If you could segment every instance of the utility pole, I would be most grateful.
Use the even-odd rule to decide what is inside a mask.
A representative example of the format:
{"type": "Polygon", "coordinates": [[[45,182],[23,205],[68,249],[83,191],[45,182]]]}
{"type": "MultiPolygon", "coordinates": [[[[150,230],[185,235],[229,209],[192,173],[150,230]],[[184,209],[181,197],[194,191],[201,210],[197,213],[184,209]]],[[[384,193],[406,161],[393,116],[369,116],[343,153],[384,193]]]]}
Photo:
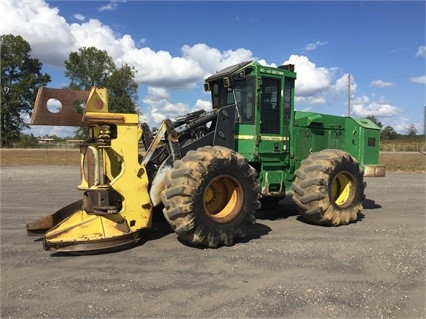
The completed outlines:
{"type": "Polygon", "coordinates": [[[351,93],[351,76],[352,75],[348,74],[348,117],[350,117],[350,109],[351,93]]]}

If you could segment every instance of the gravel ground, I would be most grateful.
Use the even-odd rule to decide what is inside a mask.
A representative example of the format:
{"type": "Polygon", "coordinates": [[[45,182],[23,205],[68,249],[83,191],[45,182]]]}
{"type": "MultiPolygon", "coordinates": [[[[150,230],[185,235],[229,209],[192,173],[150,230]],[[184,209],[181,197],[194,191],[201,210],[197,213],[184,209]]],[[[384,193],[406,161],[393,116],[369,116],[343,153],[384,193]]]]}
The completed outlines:
{"type": "Polygon", "coordinates": [[[79,183],[78,166],[50,166],[1,166],[1,318],[340,318],[425,318],[425,174],[389,174],[384,178],[367,178],[365,209],[356,223],[341,227],[322,227],[305,223],[298,215],[290,199],[283,200],[276,209],[259,211],[248,239],[233,246],[214,249],[194,248],[181,243],[165,221],[160,218],[145,234],[144,240],[129,250],[104,255],[72,256],[43,251],[41,242],[26,236],[25,223],[42,215],[49,213],[81,197],[75,186],[79,183]]]}

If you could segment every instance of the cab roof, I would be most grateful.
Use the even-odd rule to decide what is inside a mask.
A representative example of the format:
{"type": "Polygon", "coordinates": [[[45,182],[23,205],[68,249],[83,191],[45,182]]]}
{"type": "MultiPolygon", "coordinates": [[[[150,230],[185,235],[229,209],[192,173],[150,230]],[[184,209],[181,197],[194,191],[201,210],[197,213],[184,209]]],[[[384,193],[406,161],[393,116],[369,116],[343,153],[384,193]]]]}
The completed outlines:
{"type": "Polygon", "coordinates": [[[238,70],[248,65],[253,62],[252,59],[251,61],[247,61],[243,62],[227,67],[224,69],[217,72],[204,80],[207,82],[210,82],[215,80],[220,79],[226,76],[228,76],[234,73],[238,70]]]}

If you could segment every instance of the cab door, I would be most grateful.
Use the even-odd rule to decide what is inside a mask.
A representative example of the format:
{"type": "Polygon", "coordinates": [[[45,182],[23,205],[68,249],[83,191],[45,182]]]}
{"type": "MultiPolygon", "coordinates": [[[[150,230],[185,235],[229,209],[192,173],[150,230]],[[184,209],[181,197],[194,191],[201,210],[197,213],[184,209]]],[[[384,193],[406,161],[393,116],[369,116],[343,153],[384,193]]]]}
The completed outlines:
{"type": "Polygon", "coordinates": [[[284,153],[288,152],[289,135],[288,137],[289,130],[285,128],[284,108],[282,106],[285,99],[282,87],[282,78],[262,77],[261,93],[259,102],[260,110],[259,141],[259,153],[260,157],[267,161],[280,161],[283,159],[281,155],[284,153]]]}

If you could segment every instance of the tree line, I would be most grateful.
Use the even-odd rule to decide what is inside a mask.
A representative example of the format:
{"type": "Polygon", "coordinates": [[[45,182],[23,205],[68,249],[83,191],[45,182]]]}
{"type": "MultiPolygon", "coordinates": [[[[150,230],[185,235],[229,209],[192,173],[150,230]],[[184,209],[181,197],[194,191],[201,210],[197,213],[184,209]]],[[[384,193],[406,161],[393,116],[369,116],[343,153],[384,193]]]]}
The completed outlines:
{"type": "MultiPolygon", "coordinates": [[[[50,75],[42,72],[43,63],[37,58],[31,57],[31,48],[29,43],[20,36],[8,35],[0,35],[1,56],[1,147],[9,147],[18,142],[26,144],[34,143],[34,136],[23,134],[24,130],[30,127],[25,119],[31,116],[34,102],[39,87],[48,85],[51,81],[50,75]]],[[[68,60],[64,61],[65,67],[65,76],[71,81],[64,88],[83,90],[90,90],[92,86],[108,87],[109,101],[109,108],[110,112],[129,113],[137,113],[137,103],[138,99],[137,90],[138,86],[135,80],[135,69],[127,64],[118,67],[104,49],[100,50],[94,47],[84,47],[69,54],[68,60]]],[[[77,127],[75,131],[75,138],[85,139],[87,133],[87,128],[77,127]]]]}
{"type": "Polygon", "coordinates": [[[406,134],[400,134],[395,131],[393,127],[389,126],[383,127],[382,123],[374,116],[368,116],[367,118],[369,119],[378,126],[381,130],[380,135],[381,139],[390,140],[392,140],[401,137],[416,137],[418,132],[416,127],[415,124],[409,124],[406,130],[406,134]]]}

